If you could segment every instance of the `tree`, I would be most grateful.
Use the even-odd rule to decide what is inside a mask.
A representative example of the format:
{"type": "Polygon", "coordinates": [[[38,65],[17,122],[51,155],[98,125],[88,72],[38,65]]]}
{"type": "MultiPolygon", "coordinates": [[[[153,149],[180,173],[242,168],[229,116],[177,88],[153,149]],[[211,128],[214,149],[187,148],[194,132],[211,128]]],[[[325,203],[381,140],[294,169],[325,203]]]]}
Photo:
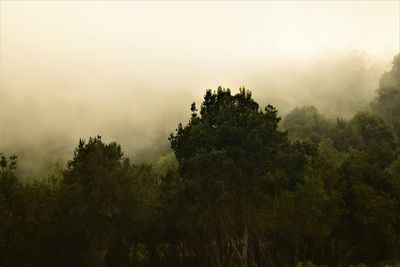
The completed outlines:
{"type": "Polygon", "coordinates": [[[389,258],[396,253],[396,246],[398,242],[396,226],[399,218],[398,207],[398,202],[395,197],[397,189],[392,177],[385,171],[392,163],[396,154],[396,145],[393,132],[382,119],[373,114],[365,112],[358,112],[346,125],[346,130],[342,133],[346,133],[347,145],[346,149],[347,155],[340,168],[343,199],[346,211],[343,213],[340,230],[338,234],[342,239],[342,253],[341,257],[347,264],[361,262],[373,264],[389,258]]]}
{"type": "Polygon", "coordinates": [[[399,211],[399,203],[395,197],[398,189],[393,182],[393,180],[384,170],[381,163],[375,163],[376,159],[373,161],[367,151],[361,151],[354,149],[341,167],[343,190],[343,199],[346,205],[346,211],[341,220],[342,230],[339,234],[342,238],[345,249],[341,257],[347,264],[361,262],[371,265],[394,257],[398,251],[397,247],[399,243],[398,233],[399,233],[398,225],[400,216],[399,211]]]}
{"type": "Polygon", "coordinates": [[[184,195],[189,207],[186,211],[196,232],[192,234],[209,252],[209,257],[215,266],[226,266],[233,261],[242,266],[254,265],[254,257],[251,253],[250,246],[256,244],[257,229],[261,227],[264,222],[260,221],[260,211],[268,193],[273,191],[272,187],[284,184],[288,186],[292,184],[297,172],[302,170],[305,164],[304,155],[296,154],[298,150],[291,146],[287,138],[287,134],[278,130],[278,124],[280,120],[274,107],[269,105],[262,111],[257,103],[252,99],[250,90],[240,89],[238,94],[232,95],[229,89],[220,88],[216,91],[207,90],[199,114],[194,102],[191,107],[192,114],[189,123],[184,126],[180,124],[175,133],[170,136],[171,147],[174,151],[179,164],[179,170],[184,182],[184,195]],[[293,161],[288,163],[290,156],[293,161]]]}
{"type": "Polygon", "coordinates": [[[372,104],[372,110],[376,112],[380,116],[384,119],[387,124],[394,129],[398,137],[400,137],[400,53],[394,57],[391,70],[382,74],[379,83],[379,88],[377,91],[377,96],[375,100],[372,104]]]}
{"type": "Polygon", "coordinates": [[[384,168],[394,159],[396,150],[396,145],[393,131],[389,128],[381,118],[373,114],[365,112],[358,112],[350,121],[348,125],[348,135],[349,145],[353,148],[367,152],[369,156],[369,164],[379,164],[384,168]]]}
{"type": "Polygon", "coordinates": [[[19,218],[20,214],[18,207],[21,188],[21,184],[13,172],[16,168],[17,162],[17,156],[13,155],[14,156],[7,157],[0,152],[0,265],[13,266],[16,264],[16,254],[15,252],[16,244],[15,240],[16,236],[16,232],[15,225],[19,218]]]}
{"type": "Polygon", "coordinates": [[[117,265],[128,265],[129,257],[128,257],[131,238],[139,235],[141,225],[145,225],[145,221],[151,210],[149,206],[154,195],[151,191],[151,185],[155,182],[150,174],[152,169],[141,166],[135,166],[130,164],[128,160],[122,158],[123,154],[119,145],[113,142],[108,144],[103,143],[100,136],[90,138],[87,143],[81,139],[75,151],[73,159],[69,162],[61,183],[61,211],[66,218],[60,223],[65,227],[66,239],[64,243],[64,260],[66,265],[103,266],[106,261],[113,262],[110,256],[112,252],[116,252],[112,246],[118,246],[126,254],[118,255],[120,260],[126,261],[117,265]],[[87,255],[82,255],[82,251],[88,251],[87,255]]]}
{"type": "Polygon", "coordinates": [[[282,127],[287,130],[289,134],[289,138],[293,140],[307,140],[316,143],[320,142],[322,138],[327,137],[330,133],[333,127],[333,124],[321,114],[318,111],[314,106],[306,106],[301,108],[297,107],[288,113],[285,117],[282,122],[282,127]]]}

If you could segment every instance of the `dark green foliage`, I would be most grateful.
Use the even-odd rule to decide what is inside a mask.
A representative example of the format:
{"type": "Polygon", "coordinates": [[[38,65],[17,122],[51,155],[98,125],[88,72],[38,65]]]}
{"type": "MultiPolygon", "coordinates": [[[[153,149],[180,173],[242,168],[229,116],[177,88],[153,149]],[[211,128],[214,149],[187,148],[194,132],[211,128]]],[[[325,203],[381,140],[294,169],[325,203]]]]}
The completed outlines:
{"type": "Polygon", "coordinates": [[[7,157],[0,153],[0,226],[0,264],[5,265],[12,266],[16,264],[15,250],[16,246],[16,232],[15,225],[18,219],[18,216],[22,213],[21,208],[22,208],[19,204],[19,199],[22,187],[15,176],[13,172],[16,166],[16,157],[7,157]]]}
{"type": "MultiPolygon", "coordinates": [[[[62,208],[61,212],[65,217],[62,222],[65,228],[65,240],[80,240],[88,252],[83,260],[78,265],[102,266],[106,260],[112,265],[116,259],[124,266],[129,264],[128,253],[130,244],[134,237],[138,239],[146,224],[148,217],[152,214],[151,206],[155,196],[152,188],[156,185],[155,180],[152,176],[150,167],[131,165],[128,160],[122,158],[123,154],[120,146],[115,143],[104,144],[99,136],[88,140],[88,144],[81,140],[75,152],[73,160],[69,162],[61,184],[61,193],[60,204],[62,208]],[[125,261],[117,254],[112,258],[112,254],[126,249],[125,261]],[[114,251],[114,246],[119,247],[114,251]]],[[[66,261],[74,258],[74,251],[73,255],[63,254],[66,261]]],[[[65,251],[70,252],[70,248],[66,247],[65,251]]]]}
{"type": "Polygon", "coordinates": [[[49,253],[54,242],[49,236],[52,231],[52,215],[56,202],[56,181],[51,179],[41,182],[21,183],[12,171],[16,168],[16,156],[11,156],[8,160],[2,155],[2,165],[0,171],[0,266],[45,266],[49,259],[49,253]]]}
{"type": "Polygon", "coordinates": [[[350,121],[348,126],[349,128],[349,134],[348,138],[350,141],[350,146],[359,150],[366,151],[371,157],[371,164],[375,163],[378,164],[380,163],[384,166],[391,162],[394,157],[396,149],[394,135],[389,127],[385,124],[383,120],[372,114],[361,112],[355,115],[350,121]]]}
{"type": "Polygon", "coordinates": [[[253,251],[257,250],[261,253],[265,253],[257,240],[258,232],[267,231],[264,218],[261,214],[268,208],[267,199],[280,194],[282,190],[294,191],[296,187],[304,182],[304,174],[308,156],[316,152],[311,144],[302,143],[290,144],[286,134],[278,130],[279,118],[275,109],[269,104],[263,112],[252,98],[250,92],[242,88],[237,95],[232,95],[229,89],[219,88],[216,92],[207,91],[200,109],[200,116],[195,113],[196,107],[192,105],[192,117],[187,126],[179,125],[176,134],[170,135],[171,145],[176,155],[182,180],[184,199],[186,206],[185,214],[189,216],[188,227],[192,229],[192,237],[199,239],[193,245],[204,247],[206,255],[198,255],[204,263],[211,262],[215,265],[222,266],[234,263],[243,266],[254,265],[257,261],[260,265],[267,258],[254,256],[253,251]]]}

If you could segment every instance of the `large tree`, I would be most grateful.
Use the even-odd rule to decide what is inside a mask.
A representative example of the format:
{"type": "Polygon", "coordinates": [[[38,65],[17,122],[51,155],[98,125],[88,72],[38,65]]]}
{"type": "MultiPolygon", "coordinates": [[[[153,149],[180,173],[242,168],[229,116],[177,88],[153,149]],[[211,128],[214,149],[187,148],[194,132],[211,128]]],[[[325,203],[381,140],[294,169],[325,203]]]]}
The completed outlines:
{"type": "Polygon", "coordinates": [[[146,225],[146,221],[151,211],[149,207],[155,195],[152,191],[155,180],[151,173],[151,169],[147,167],[131,165],[127,159],[123,159],[123,154],[119,145],[113,142],[106,145],[99,136],[94,138],[90,138],[88,142],[81,140],[74,154],[73,159],[69,162],[61,183],[61,211],[64,216],[60,221],[65,228],[66,239],[63,243],[64,259],[66,265],[103,266],[107,263],[111,265],[126,266],[129,262],[129,248],[133,245],[130,243],[133,237],[139,238],[140,229],[146,225]],[[82,255],[82,251],[87,251],[87,253],[82,255]],[[75,257],[77,262],[72,261],[75,257]],[[115,257],[110,257],[116,253],[115,257]]]}
{"type": "Polygon", "coordinates": [[[259,106],[252,98],[250,91],[241,88],[238,94],[232,95],[229,89],[219,88],[215,91],[207,90],[199,114],[194,102],[191,108],[192,112],[190,122],[186,126],[179,125],[175,133],[170,136],[171,145],[179,163],[179,170],[185,184],[184,195],[189,207],[187,213],[190,221],[197,232],[194,234],[207,249],[214,264],[218,266],[225,266],[233,260],[241,266],[253,265],[253,256],[250,252],[255,251],[249,247],[255,244],[254,239],[263,223],[260,214],[268,193],[274,193],[279,186],[289,187],[294,185],[301,175],[296,175],[304,166],[304,156],[294,153],[295,148],[290,145],[286,132],[278,131],[278,124],[280,120],[274,107],[269,105],[262,111],[259,106]]]}

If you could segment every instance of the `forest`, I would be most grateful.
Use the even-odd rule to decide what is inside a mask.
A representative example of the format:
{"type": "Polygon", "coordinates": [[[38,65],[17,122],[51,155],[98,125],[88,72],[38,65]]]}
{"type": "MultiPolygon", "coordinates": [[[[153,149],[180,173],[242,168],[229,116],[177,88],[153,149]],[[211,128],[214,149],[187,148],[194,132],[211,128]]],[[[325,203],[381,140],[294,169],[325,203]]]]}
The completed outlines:
{"type": "Polygon", "coordinates": [[[117,142],[103,142],[101,135],[79,140],[71,160],[48,176],[38,180],[20,179],[17,174],[18,155],[0,153],[0,267],[51,266],[194,266],[238,266],[242,267],[269,266],[400,266],[400,54],[394,57],[391,69],[381,75],[376,94],[366,109],[360,110],[349,119],[327,117],[313,106],[296,107],[281,119],[276,108],[270,104],[262,108],[252,96],[251,91],[241,87],[236,95],[229,89],[206,90],[202,104],[192,103],[187,123],[180,124],[168,138],[173,153],[171,158],[161,159],[156,164],[133,162],[124,156],[123,149],[117,142]]]}

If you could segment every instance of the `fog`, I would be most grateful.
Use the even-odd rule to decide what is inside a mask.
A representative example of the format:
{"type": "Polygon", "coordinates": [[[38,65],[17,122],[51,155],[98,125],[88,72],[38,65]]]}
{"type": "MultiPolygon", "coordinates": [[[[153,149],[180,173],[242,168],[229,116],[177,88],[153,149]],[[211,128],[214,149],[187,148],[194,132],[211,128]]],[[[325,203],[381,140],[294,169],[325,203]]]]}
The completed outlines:
{"type": "Polygon", "coordinates": [[[188,120],[191,101],[200,103],[206,88],[215,89],[220,85],[236,91],[241,85],[251,90],[255,99],[263,106],[270,103],[276,106],[282,116],[296,106],[314,105],[329,117],[341,116],[347,118],[360,109],[365,109],[374,97],[380,75],[389,68],[393,56],[400,51],[400,1],[375,1],[245,2],[210,2],[70,1],[0,1],[0,151],[18,154],[21,172],[28,169],[40,173],[46,165],[59,161],[63,163],[70,157],[79,139],[100,134],[107,141],[114,140],[121,144],[127,157],[137,160],[153,158],[169,152],[168,136],[175,128],[177,124],[188,120]]]}

